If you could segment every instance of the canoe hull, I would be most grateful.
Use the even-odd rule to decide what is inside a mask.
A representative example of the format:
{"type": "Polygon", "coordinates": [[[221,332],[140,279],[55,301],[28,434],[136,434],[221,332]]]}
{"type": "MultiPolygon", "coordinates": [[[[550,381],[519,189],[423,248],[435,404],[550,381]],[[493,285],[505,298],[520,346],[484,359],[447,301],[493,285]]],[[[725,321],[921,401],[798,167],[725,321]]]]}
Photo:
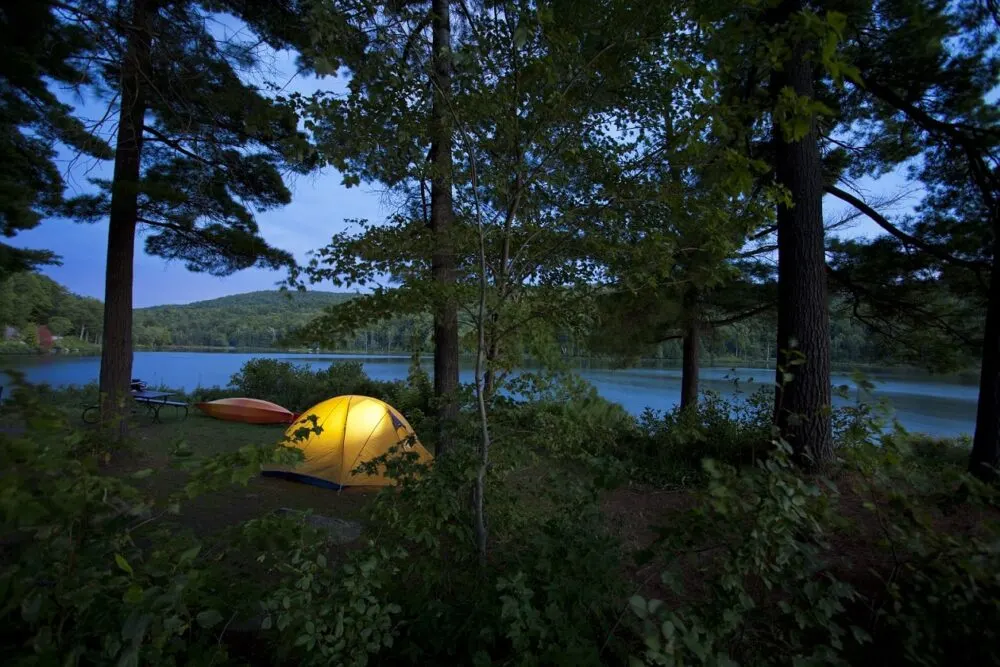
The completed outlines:
{"type": "Polygon", "coordinates": [[[244,398],[231,398],[195,404],[197,408],[207,415],[217,419],[255,424],[284,424],[294,422],[295,414],[276,404],[258,399],[244,398]]]}

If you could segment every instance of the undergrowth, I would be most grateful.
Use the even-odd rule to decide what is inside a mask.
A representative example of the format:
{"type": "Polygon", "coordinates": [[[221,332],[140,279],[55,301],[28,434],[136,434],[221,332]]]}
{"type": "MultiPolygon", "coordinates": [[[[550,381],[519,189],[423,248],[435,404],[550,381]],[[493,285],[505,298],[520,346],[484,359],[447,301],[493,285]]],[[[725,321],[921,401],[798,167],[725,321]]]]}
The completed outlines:
{"type": "MultiPolygon", "coordinates": [[[[139,665],[279,664],[666,665],[711,664],[996,664],[1000,590],[1000,544],[995,491],[964,475],[959,444],[928,440],[897,429],[885,435],[879,412],[859,404],[836,416],[839,461],[824,477],[804,474],[792,465],[787,444],[770,436],[764,399],[735,406],[709,395],[697,411],[651,414],[636,421],[578,383],[525,379],[521,393],[498,399],[493,409],[494,454],[487,482],[488,558],[482,563],[476,549],[469,501],[476,468],[471,414],[455,427],[460,445],[427,468],[402,450],[371,463],[398,481],[370,500],[363,540],[346,551],[302,517],[267,514],[206,538],[184,529],[179,512],[188,499],[247,482],[267,462],[293,462],[294,451],[277,443],[179,463],[188,472],[183,490],[158,501],[139,491],[138,479],[154,472],[114,473],[100,438],[74,429],[46,395],[22,384],[2,410],[24,428],[0,434],[0,614],[5,661],[10,664],[104,664],[139,665]],[[638,553],[624,553],[600,507],[604,495],[625,480],[687,484],[694,501],[648,520],[664,525],[657,538],[638,553]],[[627,579],[634,566],[661,573],[656,588],[627,579]]],[[[425,391],[419,378],[401,388],[368,387],[398,401],[425,391]]],[[[328,391],[336,380],[316,373],[328,391]]],[[[359,380],[337,390],[361,390],[359,380]]]]}

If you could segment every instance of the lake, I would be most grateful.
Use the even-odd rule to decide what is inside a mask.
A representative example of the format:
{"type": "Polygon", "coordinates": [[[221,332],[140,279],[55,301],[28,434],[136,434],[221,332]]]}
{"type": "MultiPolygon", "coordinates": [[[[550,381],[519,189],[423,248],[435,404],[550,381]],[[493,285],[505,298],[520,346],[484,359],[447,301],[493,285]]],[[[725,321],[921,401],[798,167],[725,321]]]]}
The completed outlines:
{"type": "MultiPolygon", "coordinates": [[[[410,359],[404,356],[371,356],[324,354],[162,352],[136,352],[134,359],[133,376],[154,384],[190,390],[200,386],[227,385],[232,375],[250,358],[270,357],[315,367],[324,367],[335,361],[352,360],[362,362],[368,375],[377,380],[405,379],[410,359]]],[[[897,418],[908,430],[946,436],[971,433],[974,426],[978,386],[945,380],[939,377],[900,372],[876,372],[868,376],[876,384],[875,395],[889,400],[897,418]]],[[[615,369],[584,367],[575,371],[595,386],[602,396],[621,405],[633,414],[640,414],[647,406],[663,411],[680,402],[680,369],[664,368],[615,369]]],[[[14,368],[24,373],[30,382],[55,385],[84,384],[98,380],[100,358],[63,356],[2,356],[0,368],[14,368]]],[[[701,387],[731,396],[735,390],[732,378],[740,378],[739,390],[748,393],[773,382],[773,370],[748,368],[703,368],[701,387]]],[[[833,384],[855,386],[847,374],[833,374],[833,384]]],[[[473,382],[473,368],[465,367],[460,377],[463,382],[473,382]]],[[[849,402],[838,397],[833,401],[837,406],[849,402]]]]}

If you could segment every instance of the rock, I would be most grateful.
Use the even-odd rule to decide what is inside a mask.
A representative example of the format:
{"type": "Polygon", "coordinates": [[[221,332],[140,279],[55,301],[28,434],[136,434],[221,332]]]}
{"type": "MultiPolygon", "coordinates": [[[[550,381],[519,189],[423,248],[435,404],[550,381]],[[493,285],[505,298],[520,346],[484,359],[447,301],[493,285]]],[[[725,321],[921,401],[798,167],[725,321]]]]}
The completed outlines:
{"type": "Polygon", "coordinates": [[[362,528],[361,523],[315,514],[308,514],[299,510],[288,508],[281,508],[277,512],[303,519],[308,524],[327,533],[335,544],[342,545],[352,542],[361,536],[362,528]]]}

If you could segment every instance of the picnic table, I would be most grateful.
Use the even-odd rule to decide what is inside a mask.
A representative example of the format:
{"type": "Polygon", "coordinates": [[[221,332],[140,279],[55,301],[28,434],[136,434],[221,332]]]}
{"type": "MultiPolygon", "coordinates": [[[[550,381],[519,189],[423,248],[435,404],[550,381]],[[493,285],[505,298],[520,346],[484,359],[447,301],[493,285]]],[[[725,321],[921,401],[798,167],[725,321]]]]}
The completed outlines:
{"type": "Polygon", "coordinates": [[[153,391],[142,390],[131,392],[133,398],[136,402],[145,406],[148,413],[152,415],[152,419],[153,423],[161,423],[159,415],[162,408],[167,406],[184,409],[184,416],[186,419],[188,412],[188,405],[182,402],[167,400],[176,393],[175,392],[153,391]]]}
{"type": "MultiPolygon", "coordinates": [[[[162,391],[132,390],[131,395],[134,401],[146,409],[147,414],[151,415],[153,423],[163,423],[160,419],[160,411],[165,407],[183,408],[185,419],[188,415],[188,404],[183,402],[167,400],[177,392],[162,391]]],[[[91,406],[86,408],[83,413],[83,422],[88,423],[97,423],[100,417],[100,406],[91,406]]]]}

